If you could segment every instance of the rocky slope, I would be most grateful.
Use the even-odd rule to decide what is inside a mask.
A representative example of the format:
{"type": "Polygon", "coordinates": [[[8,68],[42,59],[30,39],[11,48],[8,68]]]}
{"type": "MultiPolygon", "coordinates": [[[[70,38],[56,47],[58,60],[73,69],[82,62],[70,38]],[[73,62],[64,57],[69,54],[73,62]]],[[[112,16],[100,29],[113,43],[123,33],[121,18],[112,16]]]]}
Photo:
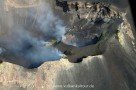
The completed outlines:
{"type": "MultiPolygon", "coordinates": [[[[105,54],[94,56],[89,56],[82,61],[84,62],[78,63],[71,63],[66,59],[61,59],[60,61],[46,62],[39,67],[39,68],[31,70],[32,69],[27,69],[17,65],[6,62],[1,63],[0,66],[0,90],[85,90],[135,90],[136,88],[136,72],[135,74],[136,66],[136,51],[135,30],[132,23],[133,22],[130,14],[130,10],[128,5],[123,1],[125,0],[112,0],[108,3],[110,3],[116,6],[123,12],[123,17],[122,15],[124,22],[120,25],[119,26],[119,32],[111,37],[108,41],[108,42],[105,54]],[[83,86],[79,88],[80,85],[85,85],[86,86],[84,87],[83,86]],[[119,4],[123,2],[125,3],[122,5],[119,4]],[[89,85],[91,87],[87,87],[86,85],[89,85]],[[75,86],[71,87],[70,86],[74,85],[75,86]],[[69,86],[65,86],[67,85],[71,85],[69,86]]],[[[92,50],[87,50],[90,51],[92,50]]]]}

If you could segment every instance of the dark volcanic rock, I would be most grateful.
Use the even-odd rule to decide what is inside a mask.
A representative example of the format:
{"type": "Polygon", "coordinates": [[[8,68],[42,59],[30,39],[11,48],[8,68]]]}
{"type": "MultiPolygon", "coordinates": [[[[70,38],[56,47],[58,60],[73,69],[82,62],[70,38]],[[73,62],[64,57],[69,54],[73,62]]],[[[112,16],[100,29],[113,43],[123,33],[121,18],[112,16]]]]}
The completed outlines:
{"type": "MultiPolygon", "coordinates": [[[[114,9],[113,8],[111,5],[104,3],[91,3],[83,1],[69,1],[67,2],[69,6],[69,11],[64,15],[69,14],[71,14],[71,20],[69,20],[70,26],[67,26],[67,29],[65,39],[64,37],[63,41],[65,44],[72,45],[77,47],[81,47],[89,45],[91,45],[95,44],[101,40],[101,36],[107,37],[103,35],[105,34],[103,33],[108,32],[107,29],[111,27],[110,26],[115,23],[119,23],[118,24],[117,26],[114,27],[118,27],[119,24],[120,25],[122,19],[121,17],[121,13],[120,13],[114,9]]],[[[116,32],[116,29],[115,30],[116,32]]]]}
{"type": "MultiPolygon", "coordinates": [[[[69,1],[68,3],[70,11],[67,12],[62,16],[65,17],[68,15],[69,15],[69,20],[65,21],[63,21],[67,23],[66,26],[67,26],[66,33],[63,39],[62,38],[63,45],[62,43],[58,43],[55,47],[56,47],[62,52],[66,55],[70,62],[74,62],[76,63],[82,61],[83,57],[89,56],[90,55],[95,56],[93,55],[98,55],[103,54],[106,48],[106,44],[109,42],[107,42],[112,36],[117,34],[119,25],[123,22],[122,15],[122,13],[120,12],[111,5],[104,3],[93,3],[82,1],[77,2],[75,1],[69,1]],[[79,16],[80,18],[77,17],[79,16]],[[77,8],[78,6],[78,10],[77,8]]],[[[60,11],[61,13],[61,10],[60,11]]]]}

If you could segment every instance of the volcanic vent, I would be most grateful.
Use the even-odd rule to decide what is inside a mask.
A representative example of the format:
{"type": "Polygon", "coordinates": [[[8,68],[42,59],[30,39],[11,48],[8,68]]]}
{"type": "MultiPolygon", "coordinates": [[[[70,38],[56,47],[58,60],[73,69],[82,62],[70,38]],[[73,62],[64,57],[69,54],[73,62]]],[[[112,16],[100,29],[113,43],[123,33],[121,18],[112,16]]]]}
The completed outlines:
{"type": "Polygon", "coordinates": [[[105,3],[96,3],[81,1],[63,1],[57,0],[53,5],[49,3],[51,1],[37,0],[30,0],[31,2],[24,0],[23,5],[21,0],[7,0],[5,5],[6,9],[5,11],[4,7],[2,12],[6,15],[0,14],[1,24],[2,28],[0,38],[0,45],[1,47],[0,52],[0,56],[1,60],[2,60],[17,64],[27,68],[35,68],[39,66],[46,61],[51,61],[58,60],[63,57],[68,58],[69,61],[74,63],[81,62],[83,58],[92,55],[96,55],[103,54],[106,48],[106,44],[107,44],[109,39],[118,32],[118,27],[123,21],[122,17],[122,13],[118,11],[115,7],[109,4],[105,3]]]}
{"type": "Polygon", "coordinates": [[[66,21],[66,31],[65,36],[62,40],[63,44],[62,43],[59,45],[58,46],[59,50],[60,50],[66,54],[71,62],[78,62],[82,61],[82,59],[90,55],[98,55],[104,53],[105,48],[106,50],[106,45],[108,42],[108,41],[112,36],[117,34],[119,25],[123,22],[122,15],[124,13],[119,12],[116,7],[106,3],[95,2],[77,1],[62,1],[56,0],[57,9],[58,9],[64,13],[62,17],[68,17],[68,19],[66,21]],[[62,49],[61,44],[63,47],[62,49]],[[69,46],[66,46],[67,45],[69,46]]]}

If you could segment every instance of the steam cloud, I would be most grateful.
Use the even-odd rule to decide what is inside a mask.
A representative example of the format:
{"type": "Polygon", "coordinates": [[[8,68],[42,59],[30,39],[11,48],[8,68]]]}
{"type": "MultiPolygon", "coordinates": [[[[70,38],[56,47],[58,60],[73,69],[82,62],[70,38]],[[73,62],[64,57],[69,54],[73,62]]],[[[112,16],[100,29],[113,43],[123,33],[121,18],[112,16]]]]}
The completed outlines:
{"type": "Polygon", "coordinates": [[[54,15],[52,10],[50,6],[47,2],[41,1],[40,1],[39,5],[35,7],[27,8],[9,8],[12,9],[8,11],[8,12],[3,9],[1,9],[0,18],[0,48],[1,46],[0,53],[0,58],[3,60],[21,65],[28,68],[34,68],[38,66],[44,62],[47,61],[53,60],[57,60],[61,58],[62,54],[61,52],[56,49],[51,45],[47,45],[53,43],[53,41],[60,41],[64,35],[65,33],[65,26],[63,25],[61,20],[54,15]]]}

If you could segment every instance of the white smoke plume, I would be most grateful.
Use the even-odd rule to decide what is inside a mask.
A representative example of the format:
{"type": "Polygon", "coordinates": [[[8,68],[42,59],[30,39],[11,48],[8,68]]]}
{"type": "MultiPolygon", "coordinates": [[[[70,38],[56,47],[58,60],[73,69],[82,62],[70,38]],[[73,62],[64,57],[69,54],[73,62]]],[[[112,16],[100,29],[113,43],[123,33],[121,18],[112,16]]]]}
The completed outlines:
{"type": "Polygon", "coordinates": [[[51,44],[56,41],[60,41],[64,35],[65,33],[65,26],[64,26],[62,21],[56,16],[55,16],[49,3],[46,2],[48,1],[40,0],[37,6],[36,7],[24,8],[15,8],[13,7],[9,8],[9,11],[5,11],[4,8],[4,1],[3,3],[0,7],[4,9],[0,9],[1,10],[0,17],[0,48],[1,46],[0,53],[0,58],[3,60],[17,64],[21,65],[28,68],[34,68],[38,66],[44,62],[47,61],[53,60],[57,60],[61,58],[62,53],[56,49],[51,45],[46,45],[47,43],[51,44]]]}

